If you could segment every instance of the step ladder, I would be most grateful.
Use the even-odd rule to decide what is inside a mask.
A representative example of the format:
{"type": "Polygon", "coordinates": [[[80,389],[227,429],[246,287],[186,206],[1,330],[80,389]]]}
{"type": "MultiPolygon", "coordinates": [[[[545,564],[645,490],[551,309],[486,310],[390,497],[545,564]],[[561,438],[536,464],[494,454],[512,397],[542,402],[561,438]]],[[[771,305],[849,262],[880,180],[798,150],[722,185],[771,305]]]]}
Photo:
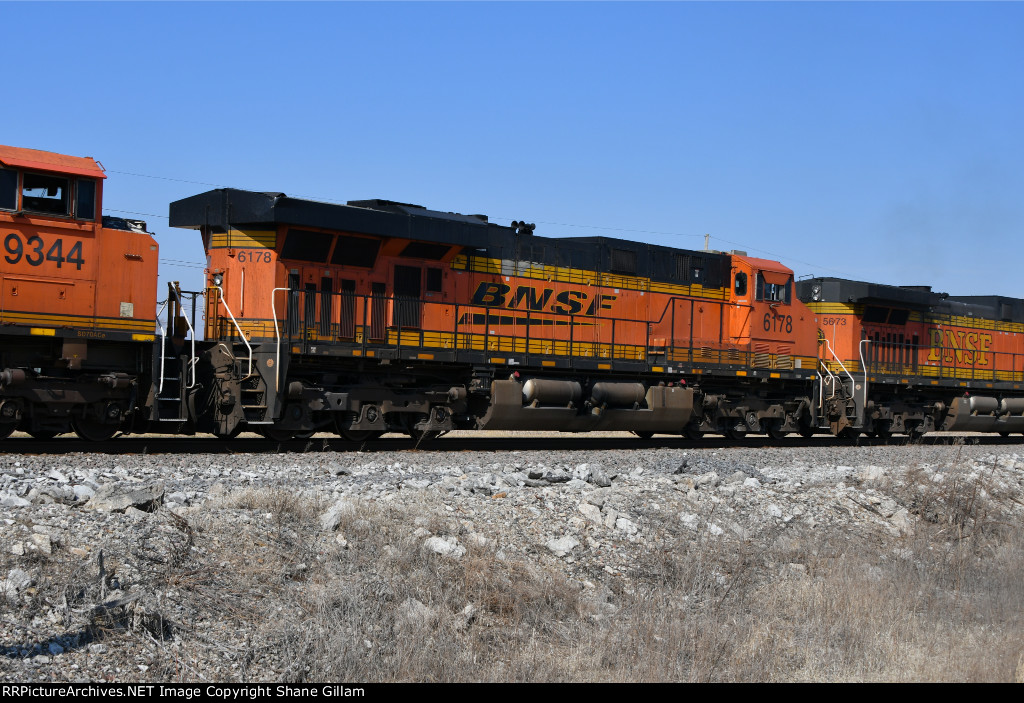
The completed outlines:
{"type": "Polygon", "coordinates": [[[189,363],[187,356],[167,355],[161,347],[160,367],[155,406],[155,420],[162,422],[184,422],[188,420],[187,404],[187,391],[188,385],[185,371],[189,363]]]}
{"type": "Polygon", "coordinates": [[[196,385],[196,357],[195,331],[188,317],[180,314],[182,307],[181,297],[177,282],[168,282],[169,296],[161,305],[156,316],[160,329],[161,337],[155,367],[156,384],[154,418],[157,422],[186,422],[189,418],[187,403],[188,391],[196,385]],[[188,337],[182,340],[181,347],[168,339],[168,330],[178,318],[184,321],[188,329],[188,337]],[[166,325],[160,321],[161,314],[166,308],[167,314],[166,325]],[[186,344],[190,345],[190,352],[185,352],[186,344]]]}

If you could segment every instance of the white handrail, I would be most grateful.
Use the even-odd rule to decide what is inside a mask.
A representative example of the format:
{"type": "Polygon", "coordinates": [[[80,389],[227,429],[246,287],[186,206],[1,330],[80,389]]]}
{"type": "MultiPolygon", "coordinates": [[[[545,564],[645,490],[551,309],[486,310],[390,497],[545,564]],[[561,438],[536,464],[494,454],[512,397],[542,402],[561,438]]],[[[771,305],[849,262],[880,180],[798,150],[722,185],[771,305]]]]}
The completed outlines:
{"type": "Polygon", "coordinates": [[[272,315],[275,327],[276,350],[275,385],[275,392],[279,392],[280,360],[280,351],[281,337],[276,314],[276,303],[274,294],[279,291],[290,291],[291,289],[286,287],[282,288],[273,288],[271,294],[272,302],[272,315]]]}
{"type": "Polygon", "coordinates": [[[864,360],[864,345],[873,340],[867,339],[861,339],[859,347],[860,361],[862,365],[864,379],[863,384],[863,392],[864,396],[863,403],[865,409],[867,406],[867,390],[868,386],[867,379],[867,367],[864,360]]]}
{"type": "Polygon", "coordinates": [[[223,305],[235,327],[242,341],[245,345],[249,353],[248,364],[248,369],[247,376],[252,375],[252,349],[245,335],[240,328],[224,297],[223,291],[221,287],[215,285],[214,287],[219,291],[220,301],[223,305]]]}
{"type": "Polygon", "coordinates": [[[165,357],[166,335],[166,328],[160,322],[160,316],[167,305],[168,299],[161,302],[156,315],[156,319],[160,329],[161,335],[160,358],[160,380],[157,393],[158,397],[162,392],[164,379],[165,357]]]}
{"type": "MultiPolygon", "coordinates": [[[[192,388],[196,385],[195,368],[197,358],[195,349],[196,341],[196,333],[187,315],[180,315],[185,320],[191,335],[191,343],[192,351],[189,363],[191,374],[191,382],[187,384],[187,388],[192,388]]],[[[178,302],[178,309],[181,310],[182,306],[182,300],[180,295],[180,291],[175,290],[174,295],[178,302]]]]}
{"type": "Polygon", "coordinates": [[[849,378],[853,384],[855,383],[855,379],[835,353],[832,348],[827,339],[823,339],[824,342],[829,352],[833,357],[849,378]]]}

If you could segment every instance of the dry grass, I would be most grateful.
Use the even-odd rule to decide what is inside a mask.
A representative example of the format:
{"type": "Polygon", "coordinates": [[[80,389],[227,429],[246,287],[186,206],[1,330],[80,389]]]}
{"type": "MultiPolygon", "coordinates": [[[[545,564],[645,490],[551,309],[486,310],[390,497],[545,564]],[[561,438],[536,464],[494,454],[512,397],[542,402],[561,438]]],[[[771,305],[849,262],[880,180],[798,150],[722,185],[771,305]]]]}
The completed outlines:
{"type": "MultiPolygon", "coordinates": [[[[1024,543],[1019,523],[1002,508],[1013,501],[986,470],[970,470],[955,463],[941,471],[911,470],[900,484],[877,484],[920,519],[910,535],[871,542],[844,533],[789,527],[784,535],[768,532],[745,541],[683,531],[668,515],[652,529],[665,538],[637,553],[631,573],[613,576],[594,568],[577,575],[544,553],[507,556],[496,551],[500,533],[483,547],[469,539],[461,522],[428,498],[414,510],[385,503],[356,503],[342,518],[338,533],[322,533],[317,519],[327,506],[319,497],[274,489],[247,490],[224,496],[193,514],[191,525],[167,524],[189,538],[190,555],[166,559],[148,572],[145,588],[161,596],[168,626],[148,632],[160,644],[148,676],[175,680],[222,679],[308,681],[1011,681],[1024,675],[1024,543]],[[425,525],[434,535],[458,537],[468,551],[458,559],[427,552],[414,530],[425,525]],[[231,668],[210,669],[213,660],[230,662],[231,668]]],[[[38,598],[79,604],[98,599],[96,579],[61,563],[56,556],[39,558],[38,598]]],[[[125,632],[92,633],[115,645],[125,632]]]]}

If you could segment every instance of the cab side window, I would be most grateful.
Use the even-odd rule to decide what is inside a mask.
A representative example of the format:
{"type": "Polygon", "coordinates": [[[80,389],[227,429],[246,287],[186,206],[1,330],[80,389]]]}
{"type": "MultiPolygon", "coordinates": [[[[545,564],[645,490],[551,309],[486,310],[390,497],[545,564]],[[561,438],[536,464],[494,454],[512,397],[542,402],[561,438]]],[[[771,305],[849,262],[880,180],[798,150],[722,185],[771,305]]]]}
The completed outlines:
{"type": "Polygon", "coordinates": [[[13,170],[0,168],[0,209],[13,210],[17,209],[17,192],[18,172],[13,170]]]}
{"type": "Polygon", "coordinates": [[[95,220],[96,204],[96,185],[95,181],[86,179],[78,179],[76,191],[76,218],[86,220],[95,220]]]}
{"type": "Polygon", "coordinates": [[[70,211],[69,178],[40,174],[24,173],[22,187],[22,210],[44,214],[61,215],[68,215],[70,211]]]}
{"type": "Polygon", "coordinates": [[[763,273],[759,272],[757,276],[756,285],[756,300],[761,301],[787,304],[791,303],[792,279],[788,277],[784,283],[771,283],[766,280],[763,273]]]}
{"type": "Polygon", "coordinates": [[[735,276],[735,282],[734,289],[736,296],[745,296],[747,293],[747,286],[748,278],[746,272],[738,272],[735,276]]]}

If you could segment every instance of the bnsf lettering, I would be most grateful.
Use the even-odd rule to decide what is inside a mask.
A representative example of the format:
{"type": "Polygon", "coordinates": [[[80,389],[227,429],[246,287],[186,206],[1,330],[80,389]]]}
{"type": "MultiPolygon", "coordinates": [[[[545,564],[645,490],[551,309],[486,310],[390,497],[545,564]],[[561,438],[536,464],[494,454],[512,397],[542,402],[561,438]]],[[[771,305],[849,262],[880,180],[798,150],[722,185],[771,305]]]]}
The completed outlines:
{"type": "Polygon", "coordinates": [[[527,309],[533,311],[540,311],[544,309],[554,291],[551,289],[544,289],[538,299],[537,290],[528,286],[518,286],[515,296],[509,303],[509,308],[519,309],[523,300],[527,301],[527,309]]]}
{"type": "Polygon", "coordinates": [[[483,282],[479,284],[471,300],[472,304],[490,307],[501,307],[509,309],[523,309],[531,311],[571,315],[581,314],[594,317],[601,309],[612,310],[611,302],[618,298],[613,295],[597,295],[592,298],[585,292],[574,290],[567,290],[554,295],[554,290],[549,288],[540,290],[531,286],[519,286],[512,295],[510,286],[500,283],[483,282]]]}
{"type": "Polygon", "coordinates": [[[583,308],[583,302],[587,297],[585,293],[570,290],[559,293],[556,299],[560,304],[553,306],[552,311],[561,314],[578,314],[583,308]]]}
{"type": "Polygon", "coordinates": [[[946,363],[958,363],[983,366],[989,366],[989,360],[987,352],[991,351],[992,338],[991,334],[968,332],[961,330],[942,330],[934,328],[929,330],[931,352],[928,357],[928,361],[942,361],[946,363]]]}

